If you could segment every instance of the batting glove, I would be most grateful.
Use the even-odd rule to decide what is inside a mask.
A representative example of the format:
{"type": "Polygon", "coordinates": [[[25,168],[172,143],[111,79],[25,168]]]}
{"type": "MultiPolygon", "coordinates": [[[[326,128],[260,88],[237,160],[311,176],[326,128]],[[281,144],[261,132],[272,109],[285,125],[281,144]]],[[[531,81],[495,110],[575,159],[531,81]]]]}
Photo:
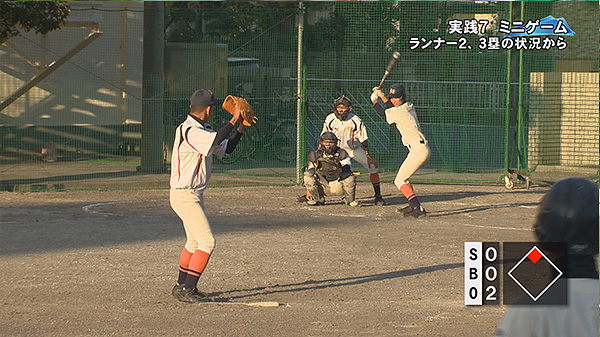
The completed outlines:
{"type": "Polygon", "coordinates": [[[382,98],[386,97],[385,96],[385,94],[379,89],[381,88],[375,87],[373,89],[373,93],[377,95],[377,97],[382,98]]]}
{"type": "Polygon", "coordinates": [[[374,105],[375,104],[378,102],[378,95],[374,92],[373,92],[370,97],[370,98],[374,105]]]}

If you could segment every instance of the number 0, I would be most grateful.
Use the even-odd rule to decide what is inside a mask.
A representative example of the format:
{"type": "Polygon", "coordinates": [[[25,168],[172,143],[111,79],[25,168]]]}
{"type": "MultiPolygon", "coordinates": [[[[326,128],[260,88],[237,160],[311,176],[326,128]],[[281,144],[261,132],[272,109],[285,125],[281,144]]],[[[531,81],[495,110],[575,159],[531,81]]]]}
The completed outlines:
{"type": "Polygon", "coordinates": [[[492,262],[496,260],[497,258],[497,251],[495,247],[488,247],[486,250],[485,254],[487,261],[492,262]],[[492,254],[489,253],[492,252],[492,254]]]}
{"type": "Polygon", "coordinates": [[[494,281],[497,277],[497,270],[494,266],[490,266],[486,268],[485,275],[487,280],[490,281],[494,281]],[[491,270],[491,274],[490,272],[491,270]]]}
{"type": "Polygon", "coordinates": [[[469,295],[471,299],[476,299],[478,294],[477,293],[477,288],[473,287],[472,286],[469,290],[469,295]]]}

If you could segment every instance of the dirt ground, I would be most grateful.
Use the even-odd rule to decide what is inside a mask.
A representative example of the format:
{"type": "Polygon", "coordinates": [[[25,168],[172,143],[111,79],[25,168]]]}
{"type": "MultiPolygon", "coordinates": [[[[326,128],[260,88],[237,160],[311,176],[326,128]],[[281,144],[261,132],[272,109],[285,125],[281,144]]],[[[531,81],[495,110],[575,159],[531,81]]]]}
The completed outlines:
{"type": "Polygon", "coordinates": [[[205,204],[218,244],[199,285],[200,289],[220,299],[231,298],[231,302],[275,301],[282,304],[277,307],[253,307],[225,304],[187,304],[176,301],[170,294],[177,272],[179,254],[185,241],[183,227],[169,205],[167,190],[105,191],[0,193],[0,336],[290,336],[491,336],[505,308],[501,306],[468,307],[464,305],[463,282],[464,241],[532,241],[531,228],[538,203],[547,187],[507,190],[501,185],[460,185],[418,184],[414,187],[430,216],[421,219],[403,218],[395,210],[405,205],[405,200],[389,182],[382,185],[388,205],[381,207],[372,205],[372,188],[362,181],[357,190],[364,207],[350,208],[334,198],[324,206],[310,207],[294,201],[303,189],[297,186],[281,187],[209,188],[205,194],[205,204]]]}

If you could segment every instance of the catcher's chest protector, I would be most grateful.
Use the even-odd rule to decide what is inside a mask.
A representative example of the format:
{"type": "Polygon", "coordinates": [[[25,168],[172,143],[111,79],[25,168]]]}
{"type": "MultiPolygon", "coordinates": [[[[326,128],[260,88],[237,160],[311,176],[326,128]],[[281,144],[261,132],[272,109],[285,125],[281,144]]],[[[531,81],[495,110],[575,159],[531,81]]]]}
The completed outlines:
{"type": "Polygon", "coordinates": [[[316,152],[317,156],[316,154],[317,161],[319,158],[323,158],[328,159],[334,161],[338,163],[341,161],[339,147],[336,152],[333,154],[328,154],[321,150],[319,150],[316,152]]]}
{"type": "Polygon", "coordinates": [[[327,154],[320,150],[316,152],[316,158],[317,162],[316,173],[327,181],[333,181],[338,179],[340,174],[339,167],[340,169],[341,154],[339,150],[332,154],[327,154]]]}

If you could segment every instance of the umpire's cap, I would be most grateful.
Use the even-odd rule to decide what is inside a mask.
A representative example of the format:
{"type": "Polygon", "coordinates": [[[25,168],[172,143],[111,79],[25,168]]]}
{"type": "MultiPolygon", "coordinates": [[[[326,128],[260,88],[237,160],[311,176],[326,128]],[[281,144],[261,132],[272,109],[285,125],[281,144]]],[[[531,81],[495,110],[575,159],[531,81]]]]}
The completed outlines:
{"type": "Polygon", "coordinates": [[[190,105],[193,106],[211,106],[219,103],[219,101],[214,98],[214,95],[212,91],[207,89],[200,89],[195,91],[192,95],[190,99],[190,105]]]}
{"type": "MultiPolygon", "coordinates": [[[[538,213],[536,221],[533,227],[535,234],[544,249],[544,242],[567,242],[568,255],[598,255],[599,243],[599,187],[585,178],[566,178],[554,184],[550,191],[543,198],[538,213]]],[[[551,247],[546,245],[546,249],[552,251],[551,247]]]]}
{"type": "Polygon", "coordinates": [[[403,86],[399,84],[395,84],[391,86],[388,93],[388,97],[391,98],[401,98],[404,100],[406,97],[406,92],[404,86],[403,86]]]}

